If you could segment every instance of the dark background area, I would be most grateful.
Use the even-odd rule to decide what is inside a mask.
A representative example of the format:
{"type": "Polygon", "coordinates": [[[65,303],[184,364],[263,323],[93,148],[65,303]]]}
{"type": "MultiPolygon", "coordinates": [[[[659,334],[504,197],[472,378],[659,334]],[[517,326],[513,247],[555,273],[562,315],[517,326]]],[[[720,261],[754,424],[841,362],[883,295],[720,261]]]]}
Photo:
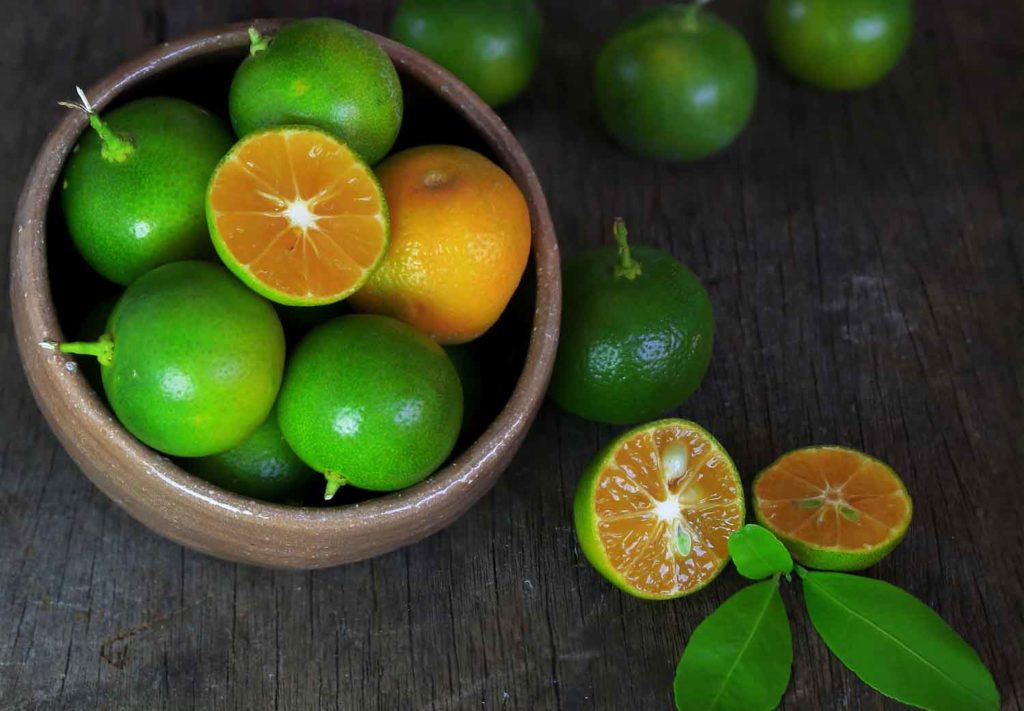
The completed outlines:
{"type": "MultiPolygon", "coordinates": [[[[612,217],[625,216],[636,240],[668,249],[700,275],[712,296],[717,320],[715,354],[705,383],[680,413],[707,426],[731,452],[746,481],[781,453],[809,443],[841,443],[866,450],[895,466],[915,498],[915,517],[905,543],[868,573],[904,587],[936,609],[973,645],[994,673],[1006,709],[1024,709],[1024,535],[1021,531],[1024,205],[1024,7],[1018,2],[919,1],[916,34],[906,59],[886,82],[865,93],[835,96],[795,83],[769,58],[761,31],[760,2],[721,0],[713,9],[745,31],[759,59],[760,91],[755,117],[739,141],[721,156],[688,166],[659,165],[631,157],[604,138],[592,110],[591,71],[598,46],[636,7],[635,2],[541,2],[547,25],[541,70],[526,96],[500,112],[535,164],[549,200],[564,253],[607,242],[612,217]]],[[[571,499],[577,477],[590,457],[619,430],[581,421],[547,404],[510,469],[492,493],[451,528],[412,547],[360,564],[308,574],[265,570],[215,561],[158,538],[122,513],[84,478],[53,438],[29,393],[14,348],[6,286],[0,297],[0,709],[529,709],[669,709],[675,664],[694,626],[743,583],[731,569],[703,593],[669,603],[635,601],[606,583],[583,559],[572,532],[571,499]]],[[[0,41],[0,226],[6,234],[22,181],[41,140],[61,115],[56,103],[155,43],[224,22],[271,15],[331,15],[383,32],[394,3],[346,2],[4,2],[0,41]]],[[[783,709],[900,709],[856,680],[817,641],[791,588],[786,597],[794,627],[795,663],[783,709]]]]}

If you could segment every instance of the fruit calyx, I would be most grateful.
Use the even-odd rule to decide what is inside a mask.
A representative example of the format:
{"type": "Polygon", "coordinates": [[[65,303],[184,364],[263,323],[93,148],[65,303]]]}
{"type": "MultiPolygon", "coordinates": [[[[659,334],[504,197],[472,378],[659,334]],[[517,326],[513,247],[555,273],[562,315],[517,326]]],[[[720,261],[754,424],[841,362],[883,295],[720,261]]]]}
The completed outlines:
{"type": "Polygon", "coordinates": [[[618,260],[613,271],[615,278],[624,278],[632,281],[642,274],[642,265],[633,259],[630,252],[628,241],[628,232],[622,218],[615,218],[613,226],[613,233],[618,249],[618,260]]]}
{"type": "Polygon", "coordinates": [[[344,486],[348,483],[346,478],[337,472],[327,471],[322,474],[326,480],[326,485],[324,495],[324,500],[331,500],[340,488],[344,486]]]}
{"type": "Polygon", "coordinates": [[[248,28],[248,34],[250,41],[250,46],[249,50],[250,56],[255,55],[262,51],[266,50],[269,46],[270,41],[259,32],[255,27],[252,26],[248,28]]]}
{"type": "Polygon", "coordinates": [[[101,366],[109,366],[113,363],[114,353],[114,344],[110,335],[104,334],[96,342],[67,342],[59,344],[58,349],[61,353],[79,355],[87,355],[96,357],[101,366]]]}
{"type": "Polygon", "coordinates": [[[62,101],[57,103],[64,107],[82,111],[86,114],[92,127],[96,132],[102,141],[101,154],[103,159],[120,164],[131,156],[135,148],[130,138],[124,135],[115,132],[103,122],[81,88],[76,86],[76,90],[81,102],[70,102],[62,101]]]}

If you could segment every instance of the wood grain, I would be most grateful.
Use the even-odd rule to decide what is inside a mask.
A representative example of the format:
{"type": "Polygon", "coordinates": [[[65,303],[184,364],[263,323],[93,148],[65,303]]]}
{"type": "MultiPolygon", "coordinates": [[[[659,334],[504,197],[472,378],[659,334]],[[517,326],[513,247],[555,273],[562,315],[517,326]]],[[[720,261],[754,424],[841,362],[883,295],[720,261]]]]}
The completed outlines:
{"type": "MultiPolygon", "coordinates": [[[[836,442],[866,449],[904,474],[916,504],[915,519],[905,543],[871,572],[922,597],[961,632],[993,670],[1007,709],[1024,709],[1024,546],[1019,503],[1024,367],[1024,43],[1024,11],[1019,3],[918,2],[918,28],[908,57],[887,82],[862,95],[825,94],[789,81],[765,53],[756,3],[722,0],[715,8],[751,37],[761,68],[759,104],[747,133],[723,156],[692,166],[659,165],[636,159],[607,143],[591,108],[590,73],[599,42],[633,11],[633,2],[547,2],[544,68],[525,97],[502,112],[540,172],[565,253],[607,241],[611,218],[623,215],[637,238],[672,251],[705,280],[716,308],[717,340],[710,375],[682,413],[706,425],[729,450],[747,479],[782,451],[810,443],[836,442]]],[[[53,439],[29,394],[14,352],[5,287],[0,329],[0,616],[0,707],[15,709],[566,709],[669,709],[673,667],[694,625],[742,583],[732,571],[695,597],[662,605],[630,599],[603,582],[582,560],[572,534],[569,504],[579,470],[616,429],[585,423],[546,405],[511,470],[487,498],[451,528],[417,545],[373,561],[312,573],[274,572],[215,561],[159,539],[121,513],[82,477],[53,439]]],[[[394,3],[318,2],[94,2],[52,2],[46,13],[12,3],[0,28],[0,181],[0,213],[7,221],[33,153],[60,113],[54,102],[155,42],[220,22],[262,15],[332,14],[382,32],[394,3]]],[[[897,709],[843,670],[811,633],[795,590],[787,591],[797,659],[783,709],[897,709]]]]}

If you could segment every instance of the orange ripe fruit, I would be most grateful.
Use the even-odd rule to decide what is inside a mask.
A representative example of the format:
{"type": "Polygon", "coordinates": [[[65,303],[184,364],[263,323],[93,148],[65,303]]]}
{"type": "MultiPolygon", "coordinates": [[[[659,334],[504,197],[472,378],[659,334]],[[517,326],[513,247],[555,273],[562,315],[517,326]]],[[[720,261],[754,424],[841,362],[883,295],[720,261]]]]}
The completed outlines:
{"type": "Polygon", "coordinates": [[[350,298],[350,303],[359,311],[388,315],[409,323],[442,344],[457,344],[475,339],[492,326],[504,310],[521,279],[529,255],[531,234],[528,205],[516,184],[502,169],[480,154],[462,147],[435,145],[414,148],[397,153],[378,165],[376,171],[390,210],[391,242],[383,262],[363,287],[350,298]]]}

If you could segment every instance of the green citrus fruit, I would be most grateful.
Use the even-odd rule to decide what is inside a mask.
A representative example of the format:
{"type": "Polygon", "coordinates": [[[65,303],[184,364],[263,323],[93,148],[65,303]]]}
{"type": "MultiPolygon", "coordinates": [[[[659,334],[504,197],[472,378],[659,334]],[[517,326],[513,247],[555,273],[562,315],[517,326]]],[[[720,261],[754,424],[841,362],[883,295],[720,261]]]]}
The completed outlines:
{"type": "Polygon", "coordinates": [[[742,484],[731,458],[712,435],[691,421],[672,419],[648,423],[621,435],[591,460],[578,484],[573,507],[577,537],[586,558],[605,578],[628,593],[646,599],[669,599],[687,595],[703,588],[723,570],[729,559],[728,538],[743,526],[745,513],[742,484]]]}
{"type": "Polygon", "coordinates": [[[701,383],[712,353],[713,318],[710,300],[695,274],[668,254],[653,248],[629,248],[621,221],[616,222],[615,233],[621,247],[593,250],[565,260],[563,270],[563,314],[560,341],[549,393],[556,403],[582,418],[615,424],[629,424],[652,418],[682,404],[701,383]]]}
{"type": "Polygon", "coordinates": [[[276,410],[272,410],[265,422],[237,446],[218,454],[186,461],[185,465],[189,470],[214,484],[239,494],[259,499],[276,502],[286,501],[300,493],[305,484],[309,482],[312,472],[294,453],[284,439],[277,422],[276,410]]]}
{"type": "Polygon", "coordinates": [[[59,346],[63,352],[99,356],[104,388],[112,409],[126,429],[151,448],[173,456],[198,457],[222,452],[239,444],[267,418],[279,388],[284,364],[284,339],[282,327],[271,305],[236,280],[224,267],[207,262],[187,261],[160,266],[135,281],[123,294],[110,317],[105,335],[95,343],[66,343],[59,346]]]}
{"type": "Polygon", "coordinates": [[[542,18],[532,0],[404,0],[395,15],[391,27],[392,38],[423,53],[455,74],[489,105],[496,106],[512,101],[525,89],[537,65],[541,47],[542,18]]]}
{"type": "Polygon", "coordinates": [[[895,67],[908,45],[913,25],[911,0],[768,0],[766,18],[769,40],[778,59],[794,76],[813,85],[832,90],[856,90],[868,87],[880,81],[895,67]]]}
{"type": "Polygon", "coordinates": [[[101,120],[82,95],[83,105],[73,104],[88,113],[94,130],[85,133],[67,161],[61,195],[63,209],[71,238],[87,263],[107,279],[127,285],[152,268],[170,262],[213,255],[205,217],[205,192],[207,183],[217,163],[232,144],[232,137],[224,125],[207,111],[179,99],[161,97],[140,99],[110,112],[101,120]]]}
{"type": "Polygon", "coordinates": [[[890,467],[878,460],[855,450],[834,446],[820,446],[795,450],[784,455],[757,476],[752,486],[753,506],[756,519],[783,541],[796,560],[809,567],[830,570],[861,570],[881,560],[904,538],[912,516],[912,503],[905,485],[890,467]]]}
{"type": "Polygon", "coordinates": [[[323,472],[329,483],[324,498],[331,498],[340,485],[347,483],[362,489],[390,491],[408,487],[432,473],[452,451],[462,420],[462,397],[458,374],[445,352],[422,333],[392,318],[372,315],[351,315],[334,319],[312,330],[296,347],[288,363],[279,400],[279,424],[286,439],[298,456],[316,471],[323,472]]]}
{"type": "Polygon", "coordinates": [[[726,22],[697,5],[670,5],[645,12],[621,28],[605,45],[598,58],[596,70],[596,92],[598,111],[609,132],[626,147],[643,155],[664,160],[695,160],[717,152],[732,143],[748,122],[754,106],[757,87],[757,74],[753,56],[743,36],[726,22]]]}
{"type": "Polygon", "coordinates": [[[253,42],[250,53],[234,75],[229,94],[229,108],[232,124],[240,137],[261,129],[287,125],[312,125],[332,133],[345,142],[369,164],[376,163],[388,153],[398,134],[403,112],[402,92],[397,73],[388,56],[369,35],[343,21],[326,18],[315,18],[289,23],[268,40],[250,29],[253,42]]]}

